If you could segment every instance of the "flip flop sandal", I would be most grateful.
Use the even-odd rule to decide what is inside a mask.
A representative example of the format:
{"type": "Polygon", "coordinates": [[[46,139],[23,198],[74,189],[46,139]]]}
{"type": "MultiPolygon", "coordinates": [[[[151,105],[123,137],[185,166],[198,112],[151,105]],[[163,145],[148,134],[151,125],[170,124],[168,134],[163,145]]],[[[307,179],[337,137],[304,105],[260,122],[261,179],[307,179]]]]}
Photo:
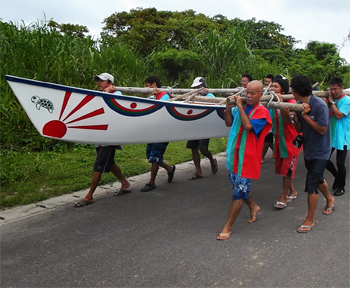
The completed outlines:
{"type": "Polygon", "coordinates": [[[297,195],[293,196],[287,196],[287,201],[288,203],[291,202],[297,198],[297,195]]]}
{"type": "Polygon", "coordinates": [[[77,208],[83,207],[93,204],[94,202],[84,200],[83,198],[82,200],[81,200],[77,202],[76,202],[74,207],[77,208]]]}
{"type": "Polygon", "coordinates": [[[333,205],[330,207],[325,207],[323,211],[321,212],[325,215],[329,215],[332,214],[333,210],[334,212],[335,206],[333,205]]]}
{"type": "Polygon", "coordinates": [[[195,173],[187,180],[194,180],[202,178],[204,176],[201,176],[196,173],[195,173]]]}
{"type": "Polygon", "coordinates": [[[300,233],[307,233],[311,231],[313,226],[309,225],[302,225],[298,228],[297,232],[300,233]],[[302,229],[307,229],[305,230],[300,230],[302,229]]]}
{"type": "Polygon", "coordinates": [[[124,189],[120,189],[120,190],[115,192],[113,195],[114,196],[119,196],[125,194],[131,193],[132,191],[133,190],[124,189]]]}
{"type": "Polygon", "coordinates": [[[287,205],[287,203],[277,201],[277,202],[274,206],[275,208],[282,209],[286,207],[287,205]]]}
{"type": "Polygon", "coordinates": [[[141,187],[141,192],[148,192],[154,190],[156,187],[156,185],[146,184],[145,185],[142,189],[141,187]]]}

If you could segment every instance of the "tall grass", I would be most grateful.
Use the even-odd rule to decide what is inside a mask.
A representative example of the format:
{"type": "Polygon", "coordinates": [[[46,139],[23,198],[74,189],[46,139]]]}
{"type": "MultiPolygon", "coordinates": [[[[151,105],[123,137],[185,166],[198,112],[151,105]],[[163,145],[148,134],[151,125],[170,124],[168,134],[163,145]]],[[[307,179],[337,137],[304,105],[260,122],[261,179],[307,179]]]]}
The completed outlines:
{"type": "Polygon", "coordinates": [[[192,48],[202,55],[203,60],[205,64],[205,70],[201,71],[203,76],[205,76],[211,87],[221,87],[223,88],[236,87],[240,86],[241,75],[248,73],[252,75],[254,79],[264,79],[268,73],[273,73],[274,68],[266,61],[258,61],[248,48],[248,43],[249,41],[241,28],[232,26],[223,34],[216,30],[213,30],[206,35],[206,41],[202,42],[194,39],[192,48]]]}

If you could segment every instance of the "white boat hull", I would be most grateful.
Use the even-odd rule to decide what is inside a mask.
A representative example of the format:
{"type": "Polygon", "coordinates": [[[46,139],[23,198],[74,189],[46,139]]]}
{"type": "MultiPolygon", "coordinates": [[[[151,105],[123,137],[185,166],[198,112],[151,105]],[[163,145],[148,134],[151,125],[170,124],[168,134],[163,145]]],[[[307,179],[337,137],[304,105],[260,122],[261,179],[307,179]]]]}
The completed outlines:
{"type": "Polygon", "coordinates": [[[155,100],[132,96],[118,95],[96,91],[55,84],[6,75],[8,83],[37,130],[42,136],[54,139],[78,143],[113,145],[166,142],[201,139],[227,137],[230,129],[225,126],[224,120],[225,106],[207,103],[185,103],[181,101],[167,101],[155,100]]]}

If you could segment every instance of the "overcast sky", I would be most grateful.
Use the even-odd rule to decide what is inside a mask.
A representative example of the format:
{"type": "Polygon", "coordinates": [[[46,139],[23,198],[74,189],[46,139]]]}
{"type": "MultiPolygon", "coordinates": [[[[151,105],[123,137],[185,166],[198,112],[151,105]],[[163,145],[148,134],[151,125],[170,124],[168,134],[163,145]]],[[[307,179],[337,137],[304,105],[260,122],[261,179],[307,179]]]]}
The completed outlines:
{"type": "Polygon", "coordinates": [[[91,34],[97,38],[102,30],[104,19],[116,12],[128,11],[138,7],[147,8],[154,7],[158,10],[177,11],[184,11],[190,9],[210,17],[220,14],[230,19],[238,18],[242,20],[248,20],[254,17],[258,20],[263,20],[280,24],[284,29],[283,34],[293,37],[302,42],[296,47],[303,48],[310,41],[316,41],[336,44],[340,51],[340,56],[346,59],[350,64],[350,40],[345,41],[350,33],[350,0],[251,0],[237,1],[222,0],[210,1],[188,0],[107,0],[99,1],[93,0],[0,0],[0,17],[3,22],[10,22],[19,23],[23,20],[26,25],[34,22],[52,19],[59,23],[69,23],[87,26],[91,34]]]}

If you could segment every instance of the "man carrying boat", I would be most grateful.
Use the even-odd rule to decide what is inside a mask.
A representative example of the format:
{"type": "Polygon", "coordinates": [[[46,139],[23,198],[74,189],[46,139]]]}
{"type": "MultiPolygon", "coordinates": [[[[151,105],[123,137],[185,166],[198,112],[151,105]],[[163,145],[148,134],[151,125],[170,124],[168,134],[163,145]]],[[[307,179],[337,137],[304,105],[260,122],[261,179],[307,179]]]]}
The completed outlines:
{"type": "MultiPolygon", "coordinates": [[[[148,183],[142,188],[141,187],[141,192],[147,192],[151,191],[157,187],[155,182],[156,178],[159,168],[159,166],[164,168],[167,172],[168,176],[168,183],[171,183],[173,179],[176,167],[175,165],[171,166],[164,162],[163,157],[169,142],[165,142],[161,143],[151,143],[147,144],[146,152],[146,156],[150,164],[151,162],[151,177],[148,183]]],[[[160,100],[166,100],[170,99],[170,95],[166,92],[159,92],[158,88],[161,88],[161,84],[160,79],[156,76],[151,76],[145,79],[145,83],[146,87],[151,88],[155,88],[149,97],[150,98],[160,100]]]]}
{"type": "Polygon", "coordinates": [[[312,94],[312,86],[308,77],[304,75],[295,75],[291,81],[291,91],[296,100],[302,103],[302,112],[298,111],[294,120],[294,126],[299,133],[302,132],[304,140],[303,149],[305,165],[308,172],[306,177],[305,190],[308,194],[308,212],[306,218],[296,232],[305,233],[310,232],[315,224],[314,219],[314,215],[317,207],[318,197],[318,190],[320,190],[327,202],[325,207],[322,212],[325,215],[329,215],[333,212],[335,199],[330,194],[327,183],[324,177],[324,173],[331,151],[331,146],[329,126],[329,110],[325,102],[312,94]]]}
{"type": "Polygon", "coordinates": [[[249,74],[243,74],[241,78],[241,87],[246,88],[247,88],[248,83],[252,81],[253,79],[253,77],[249,74]]]}
{"type": "MultiPolygon", "coordinates": [[[[210,160],[211,166],[212,174],[216,174],[218,170],[217,160],[213,158],[212,153],[208,149],[210,139],[202,139],[198,140],[191,140],[187,141],[186,148],[191,149],[192,153],[192,158],[195,166],[196,172],[188,179],[193,180],[198,179],[203,177],[200,162],[200,157],[199,150],[206,157],[210,160]]],[[[212,93],[208,93],[207,88],[204,77],[198,77],[193,80],[191,87],[196,89],[205,88],[204,93],[200,96],[212,97],[216,97],[212,93]]]]}
{"type": "Polygon", "coordinates": [[[229,210],[229,215],[226,223],[221,233],[217,236],[217,240],[226,240],[230,237],[233,224],[241,210],[243,202],[247,204],[250,210],[250,217],[246,222],[251,223],[256,222],[256,215],[260,208],[254,201],[250,194],[251,179],[259,179],[260,175],[261,161],[261,156],[265,137],[272,126],[271,118],[268,109],[261,105],[259,101],[263,94],[263,85],[260,81],[254,80],[248,83],[246,93],[246,104],[244,105],[241,97],[237,96],[228,96],[236,99],[234,104],[226,103],[225,122],[226,126],[231,127],[226,151],[227,155],[227,167],[229,171],[229,177],[232,183],[233,191],[232,201],[229,210]]]}
{"type": "Polygon", "coordinates": [[[342,79],[338,78],[333,78],[330,82],[330,87],[328,101],[330,110],[329,112],[332,149],[331,154],[336,150],[336,161],[337,169],[331,160],[328,161],[326,168],[332,173],[335,178],[332,188],[336,190],[333,195],[340,196],[344,194],[345,192],[346,168],[345,163],[347,152],[350,148],[350,97],[346,96],[343,90],[344,88],[342,79]]]}
{"type": "MultiPolygon", "coordinates": [[[[275,208],[282,209],[286,207],[288,203],[297,198],[297,192],[293,182],[297,164],[298,157],[300,153],[301,145],[293,145],[293,142],[298,135],[293,123],[294,123],[295,112],[290,112],[286,107],[283,109],[277,109],[276,133],[274,153],[275,157],[275,173],[282,175],[283,183],[282,195],[274,206],[275,208]]],[[[277,78],[273,81],[272,88],[273,92],[279,97],[281,103],[283,101],[282,95],[289,92],[289,84],[287,79],[277,78]]],[[[285,100],[289,103],[296,103],[296,99],[285,100]]]]}
{"type": "MultiPolygon", "coordinates": [[[[128,189],[130,187],[130,183],[126,180],[121,171],[120,167],[115,163],[114,158],[116,149],[122,150],[122,146],[113,146],[95,145],[96,150],[97,154],[93,168],[94,173],[92,179],[89,191],[83,199],[75,203],[75,207],[81,207],[89,205],[94,203],[93,195],[100,181],[103,172],[112,172],[117,178],[121,182],[121,186],[120,190],[114,193],[114,196],[118,196],[124,194],[130,193],[132,191],[128,189]]],[[[114,78],[111,74],[107,73],[103,73],[95,76],[94,79],[97,83],[97,87],[99,91],[117,94],[122,94],[119,92],[114,92],[115,89],[114,84],[114,78]]]]}

